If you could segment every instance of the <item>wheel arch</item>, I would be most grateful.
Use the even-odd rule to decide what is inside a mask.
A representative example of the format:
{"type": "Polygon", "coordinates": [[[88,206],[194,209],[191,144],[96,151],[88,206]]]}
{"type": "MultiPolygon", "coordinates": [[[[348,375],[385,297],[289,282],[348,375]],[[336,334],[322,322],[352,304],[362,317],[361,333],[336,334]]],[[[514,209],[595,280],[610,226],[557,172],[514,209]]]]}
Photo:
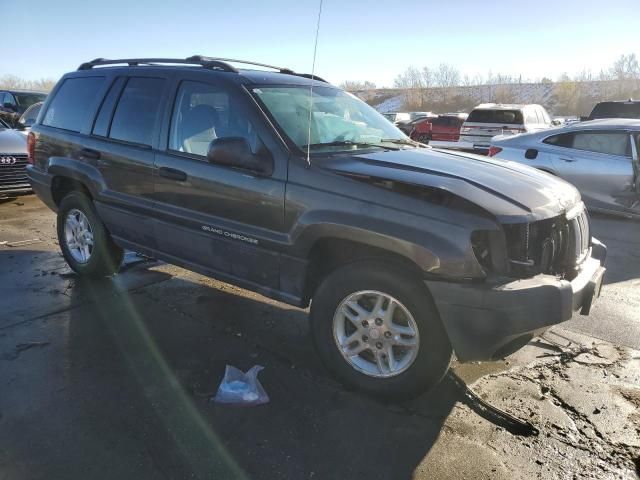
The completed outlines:
{"type": "Polygon", "coordinates": [[[77,190],[81,191],[93,199],[98,196],[105,188],[105,183],[101,173],[95,166],[82,162],[78,160],[61,157],[50,158],[47,170],[50,175],[52,175],[51,190],[52,197],[56,205],[59,205],[61,200],[71,191],[77,190]]]}
{"type": "MultiPolygon", "coordinates": [[[[392,249],[386,248],[339,236],[329,236],[316,239],[308,254],[308,264],[304,278],[303,291],[303,304],[308,305],[311,298],[318,287],[326,277],[338,268],[351,263],[368,261],[384,263],[403,270],[419,279],[423,276],[423,270],[415,260],[392,249]]],[[[433,265],[439,264],[436,258],[433,265]]]]}

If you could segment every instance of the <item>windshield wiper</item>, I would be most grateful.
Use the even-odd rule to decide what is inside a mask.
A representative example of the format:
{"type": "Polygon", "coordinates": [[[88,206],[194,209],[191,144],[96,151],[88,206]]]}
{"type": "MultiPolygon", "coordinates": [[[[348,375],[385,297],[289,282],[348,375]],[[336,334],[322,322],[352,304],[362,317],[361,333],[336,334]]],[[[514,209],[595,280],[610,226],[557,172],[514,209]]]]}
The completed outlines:
{"type": "MultiPolygon", "coordinates": [[[[390,148],[387,146],[382,145],[379,143],[357,142],[345,140],[343,141],[336,141],[310,144],[309,147],[311,149],[315,149],[324,147],[341,146],[371,147],[384,148],[390,148]]],[[[304,145],[300,147],[304,149],[308,146],[304,145]]]]}
{"type": "Polygon", "coordinates": [[[419,143],[409,139],[381,139],[382,144],[383,143],[392,143],[400,145],[407,145],[417,147],[421,146],[419,144],[419,143]]]}

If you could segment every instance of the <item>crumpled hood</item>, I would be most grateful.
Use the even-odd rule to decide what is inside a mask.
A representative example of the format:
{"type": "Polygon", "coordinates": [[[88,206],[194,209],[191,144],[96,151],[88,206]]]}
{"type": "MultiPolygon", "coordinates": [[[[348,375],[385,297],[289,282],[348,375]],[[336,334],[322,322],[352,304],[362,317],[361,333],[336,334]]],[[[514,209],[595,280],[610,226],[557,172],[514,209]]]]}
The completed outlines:
{"type": "Polygon", "coordinates": [[[0,129],[0,155],[13,154],[20,154],[22,155],[27,154],[27,140],[25,135],[16,130],[8,129],[0,129]]]}
{"type": "Polygon", "coordinates": [[[576,188],[562,179],[519,163],[475,155],[432,149],[428,148],[387,151],[337,156],[322,161],[322,167],[341,173],[379,178],[445,190],[474,203],[497,217],[501,222],[510,223],[540,220],[564,213],[580,201],[580,195],[576,188]]]}

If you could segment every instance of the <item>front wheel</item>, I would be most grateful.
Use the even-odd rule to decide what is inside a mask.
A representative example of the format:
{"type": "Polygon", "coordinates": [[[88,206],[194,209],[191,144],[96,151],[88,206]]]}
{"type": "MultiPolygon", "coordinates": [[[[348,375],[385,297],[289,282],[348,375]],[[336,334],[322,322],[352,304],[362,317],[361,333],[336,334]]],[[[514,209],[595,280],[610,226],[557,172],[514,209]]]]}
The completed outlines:
{"type": "Polygon", "coordinates": [[[347,386],[379,397],[394,398],[412,397],[427,390],[440,381],[448,369],[452,355],[452,350],[436,309],[426,288],[409,272],[386,263],[368,262],[348,265],[338,269],[325,278],[314,296],[311,308],[311,327],[316,347],[323,362],[330,371],[347,386]]]}
{"type": "Polygon", "coordinates": [[[63,198],[58,208],[57,225],[57,231],[59,243],[63,256],[72,270],[81,275],[100,277],[112,275],[118,271],[123,259],[123,250],[115,244],[106,228],[100,219],[90,198],[86,195],[78,191],[74,191],[63,198]]]}

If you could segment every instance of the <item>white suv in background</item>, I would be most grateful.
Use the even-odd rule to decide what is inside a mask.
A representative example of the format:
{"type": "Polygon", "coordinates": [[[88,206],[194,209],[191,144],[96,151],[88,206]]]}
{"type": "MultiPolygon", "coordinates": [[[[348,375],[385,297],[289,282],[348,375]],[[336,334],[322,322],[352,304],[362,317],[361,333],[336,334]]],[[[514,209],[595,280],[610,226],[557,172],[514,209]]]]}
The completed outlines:
{"type": "Polygon", "coordinates": [[[522,105],[518,104],[500,104],[490,103],[477,106],[470,114],[461,129],[460,141],[472,144],[474,150],[484,153],[488,152],[492,137],[499,135],[515,135],[520,133],[533,132],[548,128],[553,124],[548,112],[542,106],[535,104],[522,105]]]}

